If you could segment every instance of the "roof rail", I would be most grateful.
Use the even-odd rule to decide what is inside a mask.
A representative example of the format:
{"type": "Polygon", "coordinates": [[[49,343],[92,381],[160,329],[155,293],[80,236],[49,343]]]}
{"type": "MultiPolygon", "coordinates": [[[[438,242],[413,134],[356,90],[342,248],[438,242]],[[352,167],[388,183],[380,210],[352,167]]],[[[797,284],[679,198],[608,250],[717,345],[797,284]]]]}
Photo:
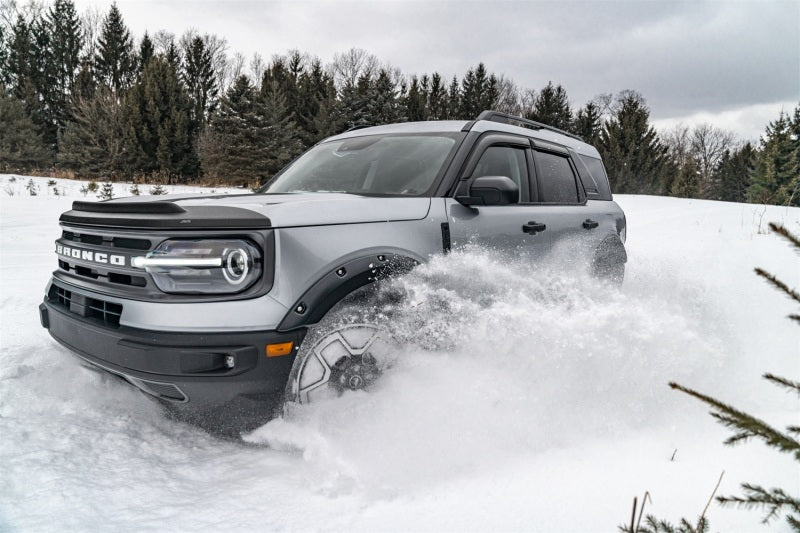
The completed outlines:
{"type": "Polygon", "coordinates": [[[360,125],[355,125],[344,131],[343,133],[345,133],[361,129],[372,127],[375,125],[373,124],[358,124],[360,125]]]}
{"type": "Polygon", "coordinates": [[[544,129],[574,138],[580,141],[585,141],[581,136],[538,122],[498,111],[486,110],[479,114],[476,120],[484,120],[508,124],[518,123],[521,126],[536,130],[544,129]]]}

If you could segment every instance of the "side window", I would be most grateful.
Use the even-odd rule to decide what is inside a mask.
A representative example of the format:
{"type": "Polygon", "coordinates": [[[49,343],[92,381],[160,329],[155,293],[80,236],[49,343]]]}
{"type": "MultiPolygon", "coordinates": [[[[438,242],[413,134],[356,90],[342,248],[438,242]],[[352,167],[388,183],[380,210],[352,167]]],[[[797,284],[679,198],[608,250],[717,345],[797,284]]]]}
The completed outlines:
{"type": "Polygon", "coordinates": [[[525,149],[506,146],[491,146],[485,150],[475,167],[472,174],[472,178],[483,176],[505,176],[510,178],[516,183],[520,190],[520,201],[525,201],[525,196],[527,191],[524,191],[523,184],[527,181],[528,173],[525,153],[525,149]]]}
{"type": "Polygon", "coordinates": [[[540,195],[540,202],[547,203],[578,203],[579,199],[577,186],[574,173],[568,157],[548,152],[536,151],[535,156],[540,195]]]}
{"type": "Polygon", "coordinates": [[[581,155],[580,158],[591,175],[598,192],[599,199],[606,200],[611,200],[612,198],[608,180],[602,161],[599,159],[587,156],[581,155]]]}

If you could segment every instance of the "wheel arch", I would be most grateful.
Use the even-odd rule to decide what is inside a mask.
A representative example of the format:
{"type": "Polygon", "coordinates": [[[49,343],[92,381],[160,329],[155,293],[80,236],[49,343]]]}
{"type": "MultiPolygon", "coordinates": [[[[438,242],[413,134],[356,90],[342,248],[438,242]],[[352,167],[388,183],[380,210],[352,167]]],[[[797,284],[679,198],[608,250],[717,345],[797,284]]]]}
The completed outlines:
{"type": "Polygon", "coordinates": [[[422,258],[410,252],[393,250],[381,251],[364,252],[356,258],[344,259],[315,282],[297,299],[279,324],[278,331],[286,331],[315,324],[325,317],[329,310],[348,296],[359,289],[382,279],[406,273],[422,262],[422,258]]]}

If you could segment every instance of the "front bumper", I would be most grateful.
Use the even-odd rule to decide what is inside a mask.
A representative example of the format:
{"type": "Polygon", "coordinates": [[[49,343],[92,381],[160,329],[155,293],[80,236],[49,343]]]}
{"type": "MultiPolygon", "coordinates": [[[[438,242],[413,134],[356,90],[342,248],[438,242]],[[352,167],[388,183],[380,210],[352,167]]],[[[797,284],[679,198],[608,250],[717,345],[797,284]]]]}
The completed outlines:
{"type": "Polygon", "coordinates": [[[295,354],[306,330],[287,332],[264,331],[250,332],[192,333],[166,332],[111,325],[93,313],[86,313],[80,301],[67,302],[52,297],[50,293],[39,307],[41,321],[52,337],[91,365],[121,377],[141,390],[167,403],[182,417],[210,426],[218,426],[221,422],[232,427],[245,428],[271,417],[280,405],[295,354]],[[266,344],[294,342],[295,351],[286,356],[267,358],[266,344]]]}

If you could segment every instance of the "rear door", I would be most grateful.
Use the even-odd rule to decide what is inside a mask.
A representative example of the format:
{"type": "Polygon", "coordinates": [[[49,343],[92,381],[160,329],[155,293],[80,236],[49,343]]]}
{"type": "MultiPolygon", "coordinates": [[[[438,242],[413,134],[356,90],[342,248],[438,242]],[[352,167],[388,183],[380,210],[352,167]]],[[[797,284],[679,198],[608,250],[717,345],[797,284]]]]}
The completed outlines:
{"type": "Polygon", "coordinates": [[[519,202],[509,205],[465,207],[451,198],[446,199],[446,205],[452,245],[455,249],[472,243],[501,253],[508,257],[523,257],[527,259],[535,259],[546,254],[550,246],[550,240],[546,225],[541,218],[538,205],[532,203],[530,186],[533,169],[530,140],[526,137],[507,134],[490,133],[485,135],[478,141],[463,170],[458,190],[466,194],[473,179],[482,176],[505,176],[513,180],[520,187],[519,202]]]}
{"type": "Polygon", "coordinates": [[[598,215],[597,210],[589,206],[584,188],[579,176],[576,162],[572,160],[572,155],[565,147],[536,140],[533,144],[534,171],[531,175],[532,200],[538,205],[541,219],[547,224],[547,230],[555,248],[566,248],[571,252],[577,253],[581,251],[591,253],[598,243],[600,234],[598,229],[603,221],[598,215]]]}

